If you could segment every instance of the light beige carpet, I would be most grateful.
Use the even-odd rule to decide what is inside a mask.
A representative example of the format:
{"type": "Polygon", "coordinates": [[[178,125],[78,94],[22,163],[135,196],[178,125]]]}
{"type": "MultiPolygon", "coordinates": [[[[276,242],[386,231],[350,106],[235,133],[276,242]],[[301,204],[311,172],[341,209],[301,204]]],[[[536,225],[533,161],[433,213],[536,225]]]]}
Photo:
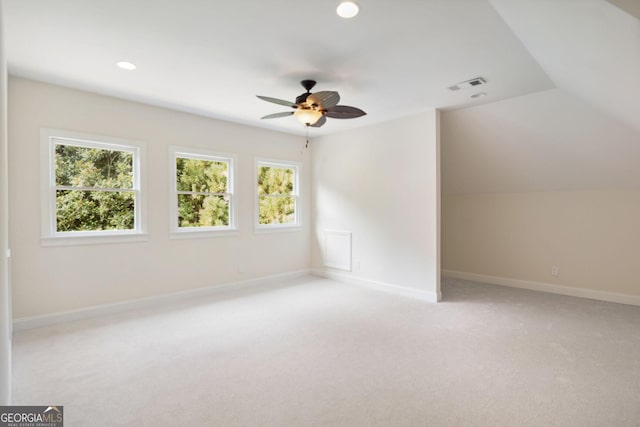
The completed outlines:
{"type": "Polygon", "coordinates": [[[63,404],[67,426],[519,426],[640,426],[640,308],[453,280],[443,281],[444,302],[438,305],[322,279],[303,278],[264,292],[243,291],[165,308],[72,323],[17,333],[14,344],[14,395],[16,404],[63,404]]]}

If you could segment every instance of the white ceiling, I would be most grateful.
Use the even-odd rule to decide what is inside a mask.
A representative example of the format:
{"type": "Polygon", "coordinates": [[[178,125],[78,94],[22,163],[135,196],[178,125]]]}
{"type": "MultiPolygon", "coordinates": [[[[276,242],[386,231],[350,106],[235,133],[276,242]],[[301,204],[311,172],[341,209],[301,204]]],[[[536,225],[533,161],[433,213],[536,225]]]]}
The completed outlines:
{"type": "MultiPolygon", "coordinates": [[[[476,105],[554,88],[541,59],[532,54],[503,18],[520,12],[505,3],[517,1],[457,0],[358,0],[362,12],[352,20],[339,19],[335,13],[338,0],[173,0],[4,0],[8,65],[11,74],[234,121],[294,133],[305,133],[293,117],[262,121],[258,117],[288,109],[256,99],[257,94],[292,100],[303,91],[298,82],[306,77],[318,80],[317,90],[339,90],[344,104],[362,108],[369,114],[362,118],[343,121],[332,119],[321,129],[311,129],[314,136],[379,122],[433,108],[453,108],[476,105]],[[480,89],[489,96],[471,100],[472,89],[450,92],[448,86],[480,75],[489,82],[480,89]],[[136,63],[138,70],[126,73],[114,65],[119,59],[136,63]]],[[[517,27],[539,24],[538,16],[516,16],[517,27]]]]}

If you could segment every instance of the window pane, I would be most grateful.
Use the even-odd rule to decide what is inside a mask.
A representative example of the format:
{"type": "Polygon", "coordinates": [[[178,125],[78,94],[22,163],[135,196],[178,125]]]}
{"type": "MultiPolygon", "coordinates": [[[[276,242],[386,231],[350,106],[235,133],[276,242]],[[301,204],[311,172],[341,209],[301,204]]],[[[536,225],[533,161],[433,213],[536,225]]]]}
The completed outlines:
{"type": "Polygon", "coordinates": [[[177,191],[203,192],[210,193],[226,193],[228,182],[228,165],[226,162],[195,159],[176,158],[177,177],[177,191]]]}
{"type": "Polygon", "coordinates": [[[178,197],[178,205],[179,227],[200,227],[223,226],[229,226],[229,202],[225,196],[186,194],[180,194],[178,197]]]}
{"type": "Polygon", "coordinates": [[[261,195],[265,194],[278,195],[288,195],[293,194],[294,172],[294,168],[282,168],[267,166],[258,166],[258,194],[261,195]]]}
{"type": "Polygon", "coordinates": [[[55,173],[57,186],[93,187],[129,189],[133,188],[133,154],[129,152],[55,144],[55,173]]]}
{"type": "Polygon", "coordinates": [[[56,219],[58,232],[79,231],[122,230],[133,230],[135,221],[135,196],[133,192],[115,192],[68,190],[57,190],[56,195],[56,219]]]}
{"type": "Polygon", "coordinates": [[[288,224],[295,223],[295,197],[279,197],[259,196],[259,224],[288,224]]]}

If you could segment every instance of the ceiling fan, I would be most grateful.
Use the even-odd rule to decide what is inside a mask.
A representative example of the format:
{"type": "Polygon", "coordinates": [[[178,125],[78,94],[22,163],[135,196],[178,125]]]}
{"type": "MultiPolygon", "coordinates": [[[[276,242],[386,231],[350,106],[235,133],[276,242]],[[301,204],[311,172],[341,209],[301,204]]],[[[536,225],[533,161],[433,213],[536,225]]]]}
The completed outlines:
{"type": "Polygon", "coordinates": [[[275,98],[257,95],[257,97],[265,101],[293,108],[296,111],[290,111],[271,114],[263,117],[260,119],[270,119],[284,117],[293,115],[302,123],[308,127],[320,127],[324,125],[327,117],[341,119],[347,119],[360,117],[367,114],[359,108],[343,105],[338,105],[340,98],[338,92],[332,91],[323,91],[312,93],[310,91],[317,83],[313,80],[304,80],[300,82],[306,92],[300,95],[296,98],[295,103],[275,98]]]}

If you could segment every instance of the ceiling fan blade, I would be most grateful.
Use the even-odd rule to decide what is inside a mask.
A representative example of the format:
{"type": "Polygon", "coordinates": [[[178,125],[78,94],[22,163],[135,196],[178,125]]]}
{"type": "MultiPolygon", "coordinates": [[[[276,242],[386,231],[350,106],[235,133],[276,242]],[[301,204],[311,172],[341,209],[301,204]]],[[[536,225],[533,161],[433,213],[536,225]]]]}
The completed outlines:
{"type": "Polygon", "coordinates": [[[333,107],[326,109],[326,116],[328,117],[340,119],[347,119],[360,117],[366,115],[366,112],[358,108],[344,105],[337,105],[333,107]]]}
{"type": "Polygon", "coordinates": [[[263,100],[269,102],[294,108],[297,108],[297,105],[289,101],[279,99],[270,97],[262,96],[257,95],[258,98],[263,100]]]}
{"type": "Polygon", "coordinates": [[[284,117],[289,116],[294,114],[294,112],[279,112],[281,113],[276,113],[264,116],[265,117],[261,117],[261,119],[270,119],[284,117]]]}
{"type": "Polygon", "coordinates": [[[336,106],[340,100],[339,92],[329,91],[320,91],[312,94],[308,96],[306,100],[307,104],[315,104],[322,109],[328,109],[336,106]]]}
{"type": "Polygon", "coordinates": [[[309,126],[313,127],[319,127],[323,126],[326,122],[326,118],[324,115],[319,119],[313,124],[309,126]]]}

